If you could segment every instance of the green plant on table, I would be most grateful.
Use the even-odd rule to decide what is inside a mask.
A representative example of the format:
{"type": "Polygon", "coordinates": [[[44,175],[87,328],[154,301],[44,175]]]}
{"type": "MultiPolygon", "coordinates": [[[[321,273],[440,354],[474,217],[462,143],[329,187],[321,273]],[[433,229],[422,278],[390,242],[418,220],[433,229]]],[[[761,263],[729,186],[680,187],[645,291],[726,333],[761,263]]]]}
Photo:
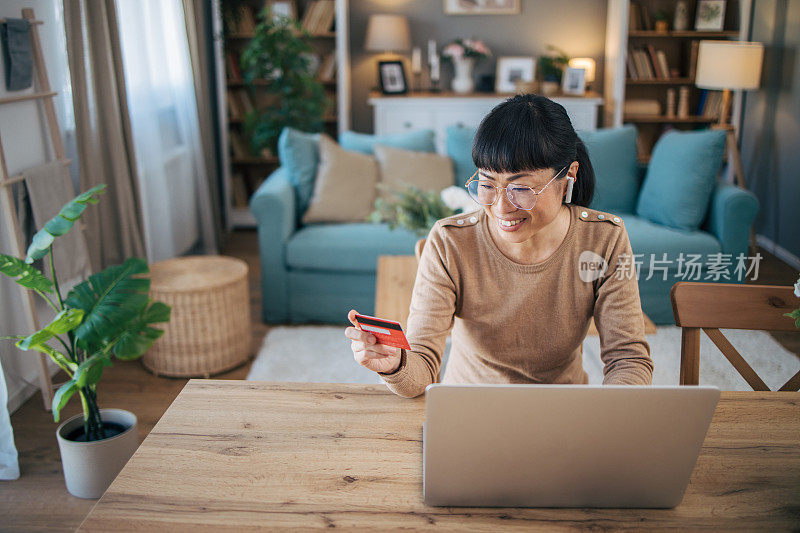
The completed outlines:
{"type": "Polygon", "coordinates": [[[272,105],[251,111],[245,116],[245,130],[254,153],[260,153],[264,147],[276,154],[278,137],[285,126],[308,132],[322,132],[325,111],[330,105],[323,86],[312,71],[312,48],[308,41],[310,37],[298,21],[285,17],[272,17],[268,7],[259,14],[260,21],[251,40],[241,56],[241,65],[246,83],[251,84],[258,80],[268,80],[262,89],[275,100],[272,105]]]}
{"type": "Polygon", "coordinates": [[[55,318],[43,328],[29,335],[4,336],[0,338],[16,340],[16,346],[22,350],[42,352],[50,357],[70,378],[55,393],[52,405],[54,420],[59,422],[61,409],[76,392],[82,404],[85,440],[90,441],[105,439],[105,433],[97,404],[97,386],[105,367],[112,366],[112,356],[120,360],[132,360],[142,356],[164,332],[151,324],[169,322],[171,309],[163,303],[151,301],[149,297],[150,279],[142,276],[149,272],[146,260],[139,258],[129,258],[123,264],[111,266],[75,286],[64,299],[60,289],[53,256],[54,239],[67,233],[80,218],[87,206],[98,202],[98,196],[104,192],[105,185],[99,185],[79,195],[65,205],[33,238],[24,260],[0,253],[0,272],[42,298],[56,313],[55,318]],[[39,260],[49,261],[52,280],[32,264],[39,260]]]}
{"type": "Polygon", "coordinates": [[[562,76],[564,67],[568,65],[570,57],[562,50],[552,45],[547,45],[547,49],[553,54],[549,55],[543,55],[539,58],[538,65],[538,72],[542,80],[560,83],[562,76]]]}
{"type": "Polygon", "coordinates": [[[410,186],[402,191],[391,190],[379,185],[382,189],[387,190],[392,194],[397,197],[397,201],[389,201],[383,198],[378,198],[375,202],[375,208],[368,218],[369,222],[378,223],[387,222],[390,228],[402,227],[422,236],[427,235],[437,220],[453,215],[456,211],[447,206],[438,193],[431,191],[424,191],[416,187],[410,186]]]}
{"type": "MultiPolygon", "coordinates": [[[[791,318],[795,320],[795,327],[800,329],[800,306],[789,313],[785,313],[784,316],[791,318]]],[[[800,276],[797,281],[794,285],[794,294],[800,299],[800,276]]]]}

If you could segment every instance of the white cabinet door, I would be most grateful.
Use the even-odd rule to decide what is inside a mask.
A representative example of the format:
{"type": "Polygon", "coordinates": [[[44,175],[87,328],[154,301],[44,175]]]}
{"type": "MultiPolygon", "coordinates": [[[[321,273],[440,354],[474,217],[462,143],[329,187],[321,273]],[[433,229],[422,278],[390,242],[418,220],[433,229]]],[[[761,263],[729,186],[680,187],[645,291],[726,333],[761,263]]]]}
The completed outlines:
{"type": "Polygon", "coordinates": [[[378,134],[386,134],[401,133],[423,129],[434,129],[434,121],[433,116],[429,109],[420,109],[413,106],[405,105],[399,106],[376,108],[376,117],[375,132],[378,134]]]}

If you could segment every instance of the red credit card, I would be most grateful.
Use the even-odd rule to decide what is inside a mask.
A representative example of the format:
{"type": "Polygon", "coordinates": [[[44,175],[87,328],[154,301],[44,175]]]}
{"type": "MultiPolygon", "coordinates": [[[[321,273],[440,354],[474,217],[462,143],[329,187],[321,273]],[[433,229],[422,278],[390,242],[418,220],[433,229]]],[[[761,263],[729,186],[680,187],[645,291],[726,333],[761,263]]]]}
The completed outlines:
{"type": "Polygon", "coordinates": [[[375,336],[380,344],[410,350],[410,346],[399,322],[379,318],[365,315],[356,314],[355,318],[358,328],[375,336]]]}

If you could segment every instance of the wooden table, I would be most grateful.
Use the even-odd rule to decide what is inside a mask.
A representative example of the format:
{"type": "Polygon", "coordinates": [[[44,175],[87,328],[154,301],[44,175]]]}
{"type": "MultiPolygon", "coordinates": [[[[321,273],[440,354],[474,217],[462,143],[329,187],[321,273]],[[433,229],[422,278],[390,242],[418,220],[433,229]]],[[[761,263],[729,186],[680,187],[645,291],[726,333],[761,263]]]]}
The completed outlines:
{"type": "MultiPolygon", "coordinates": [[[[378,256],[375,308],[375,315],[400,322],[405,330],[417,267],[417,261],[414,255],[402,256],[378,256]]],[[[656,334],[656,325],[643,313],[646,334],[656,334]]],[[[592,318],[587,335],[598,335],[597,329],[592,318]]]]}
{"type": "Polygon", "coordinates": [[[191,379],[80,527],[87,531],[165,530],[178,528],[196,531],[334,527],[383,531],[399,528],[485,531],[580,528],[615,529],[657,527],[683,530],[693,528],[786,530],[800,528],[800,393],[723,392],[682,505],[670,510],[438,508],[422,504],[422,429],[425,397],[410,400],[397,397],[380,385],[279,383],[191,379]]]}

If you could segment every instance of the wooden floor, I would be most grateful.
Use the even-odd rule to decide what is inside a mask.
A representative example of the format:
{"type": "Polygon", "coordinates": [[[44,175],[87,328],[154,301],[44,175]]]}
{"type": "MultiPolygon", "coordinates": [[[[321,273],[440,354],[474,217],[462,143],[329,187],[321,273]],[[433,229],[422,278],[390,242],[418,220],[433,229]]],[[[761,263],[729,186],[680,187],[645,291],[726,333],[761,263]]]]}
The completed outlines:
{"type": "MultiPolygon", "coordinates": [[[[65,489],[55,434],[55,425],[50,414],[43,410],[39,396],[35,395],[11,416],[18,451],[21,474],[20,480],[0,482],[0,531],[33,531],[44,530],[75,531],[96,501],[72,497],[65,489]]],[[[139,421],[139,437],[142,441],[186,383],[186,379],[159,378],[152,375],[138,362],[119,363],[107,370],[100,384],[99,395],[101,406],[125,408],[135,413],[139,421]]],[[[254,351],[258,348],[268,327],[260,323],[260,289],[257,239],[255,232],[241,231],[231,235],[223,253],[244,259],[250,265],[250,287],[254,351]]],[[[798,272],[761,249],[764,258],[757,284],[791,285],[796,281],[798,272]]],[[[775,337],[791,351],[800,355],[800,336],[786,333],[775,337]]],[[[249,362],[243,366],[215,377],[219,379],[244,379],[250,366],[249,362]]],[[[64,419],[80,411],[79,402],[70,402],[64,410],[64,419]]]]}

